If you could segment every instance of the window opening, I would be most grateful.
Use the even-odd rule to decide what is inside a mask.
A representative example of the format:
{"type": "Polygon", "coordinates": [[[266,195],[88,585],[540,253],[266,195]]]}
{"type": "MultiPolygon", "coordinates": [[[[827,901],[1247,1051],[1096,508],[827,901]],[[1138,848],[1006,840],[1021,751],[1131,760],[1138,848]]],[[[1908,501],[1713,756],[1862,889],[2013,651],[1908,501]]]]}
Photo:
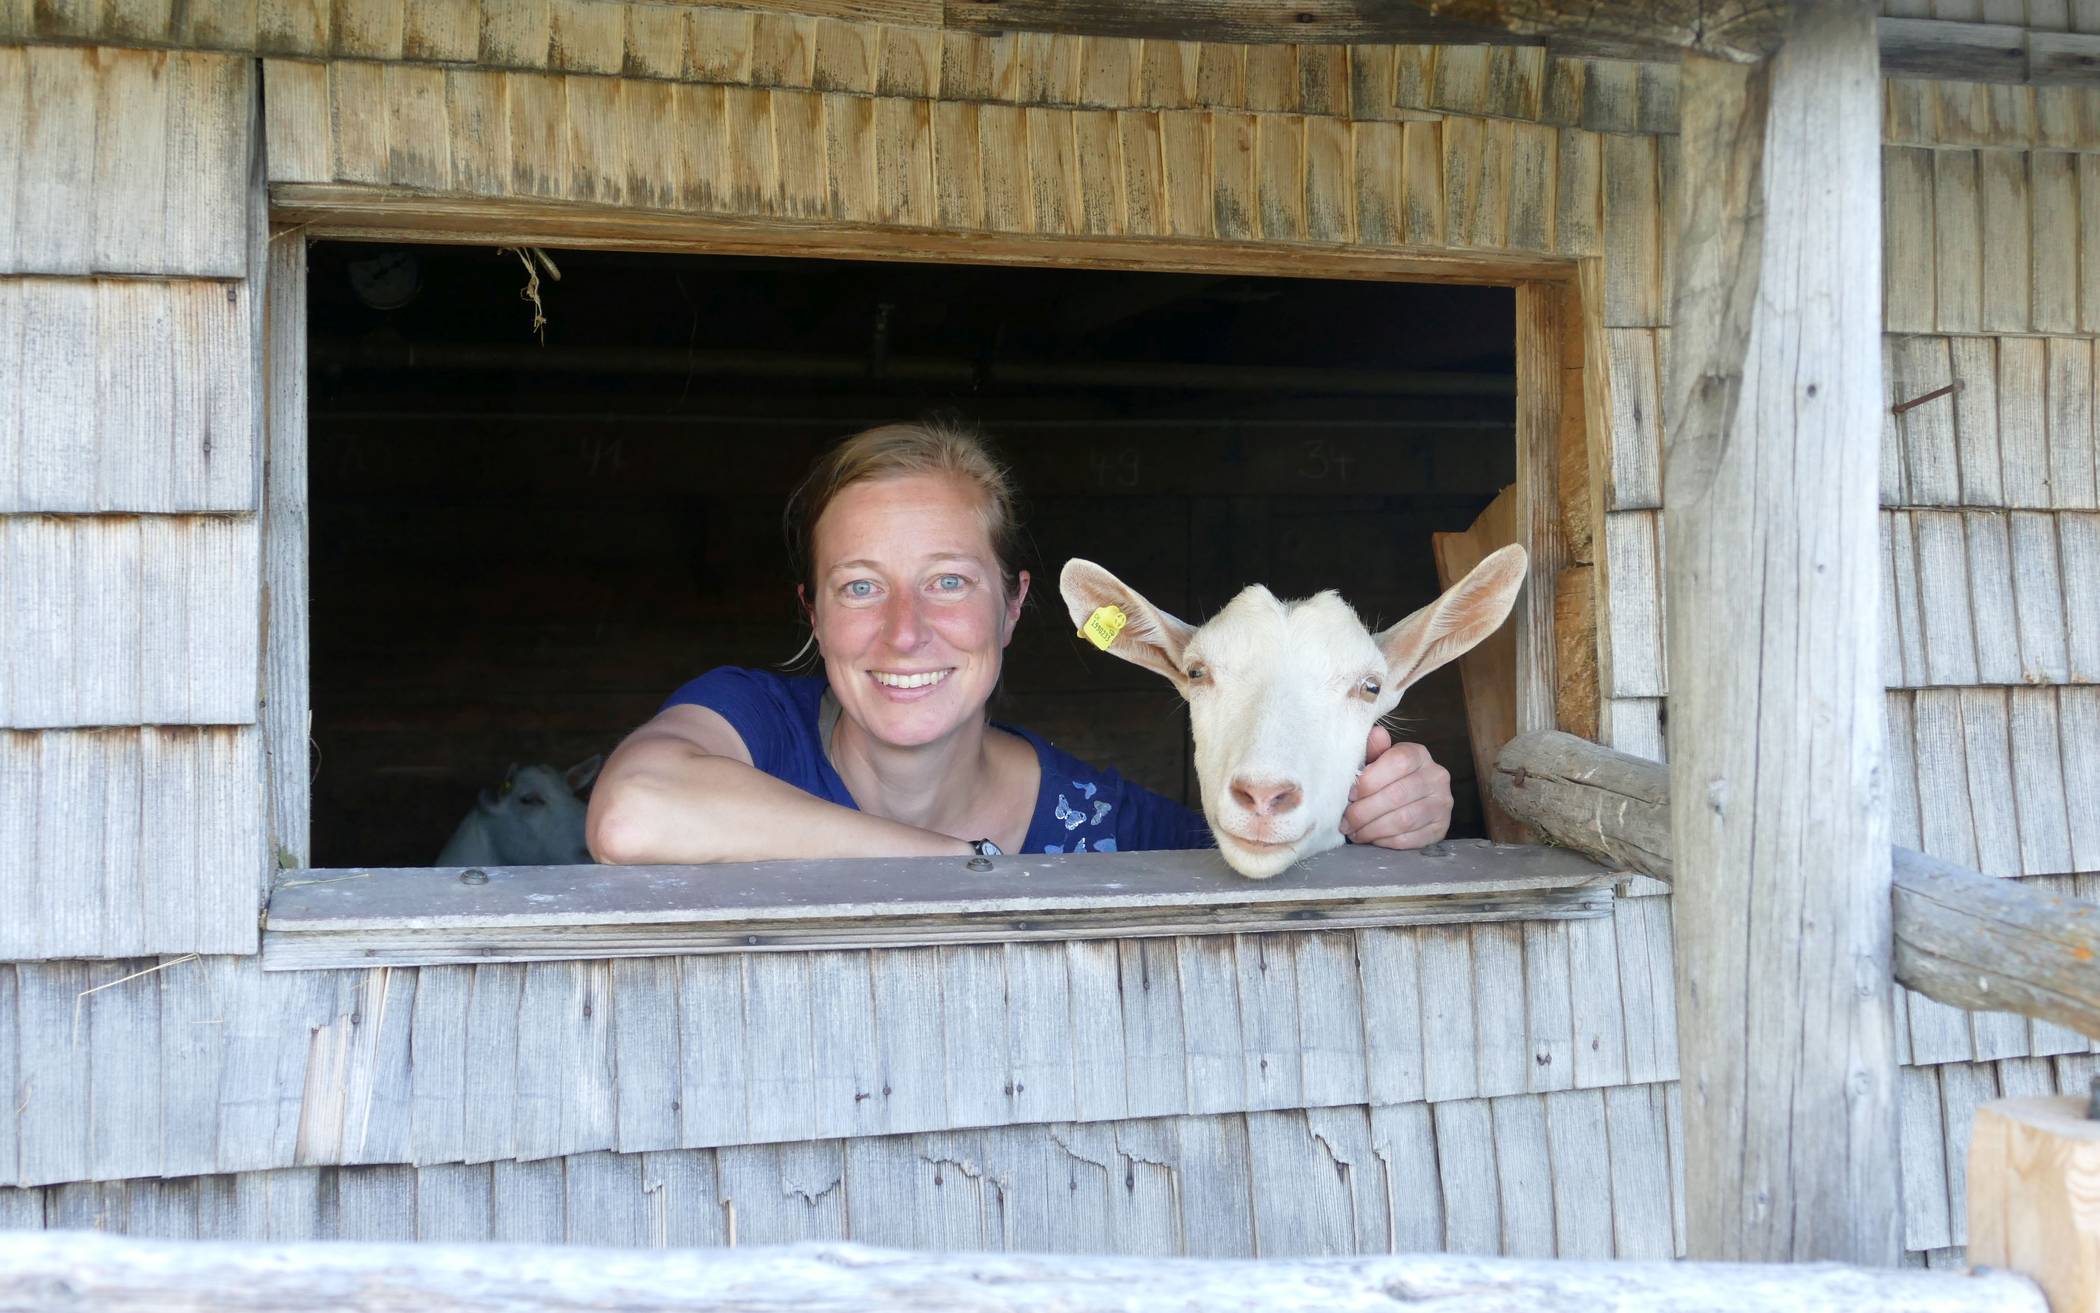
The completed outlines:
{"type": "MultiPolygon", "coordinates": [[[[1204,617],[1250,581],[1293,596],[1335,586],[1367,616],[1390,622],[1437,594],[1431,532],[1462,530],[1515,475],[1514,292],[1505,288],[1028,268],[555,251],[523,262],[514,250],[319,242],[309,273],[312,740],[316,751],[310,860],[315,867],[431,865],[481,790],[500,790],[510,766],[554,768],[511,780],[552,807],[563,769],[608,751],[684,680],[717,665],[777,666],[803,643],[779,514],[785,495],[824,446],[868,424],[945,410],[978,424],[1016,467],[1036,588],[1011,649],[993,714],[1193,807],[1196,788],[1178,696],[1154,676],[1093,653],[1073,637],[1054,594],[1057,569],[1073,554],[1097,559],[1180,615],[1204,617]],[[538,305],[520,298],[527,266],[537,270],[538,305]]],[[[1408,728],[1454,775],[1454,838],[1483,832],[1456,665],[1425,679],[1401,708],[1408,728]]]]}

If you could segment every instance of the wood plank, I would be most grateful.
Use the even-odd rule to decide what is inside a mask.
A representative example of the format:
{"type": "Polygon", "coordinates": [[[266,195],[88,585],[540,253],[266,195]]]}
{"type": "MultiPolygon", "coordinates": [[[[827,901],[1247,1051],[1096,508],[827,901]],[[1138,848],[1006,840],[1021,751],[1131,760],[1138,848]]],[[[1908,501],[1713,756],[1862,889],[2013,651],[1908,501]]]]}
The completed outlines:
{"type": "Polygon", "coordinates": [[[1447,209],[1443,193],[1442,146],[1444,123],[1410,120],[1402,125],[1402,152],[1404,159],[1404,179],[1400,208],[1406,241],[1418,245],[1445,246],[1450,236],[1446,223],[1447,209]]]}
{"type": "Polygon", "coordinates": [[[1480,925],[1469,928],[1473,977],[1471,992],[1474,1006],[1476,1087],[1481,1094],[1502,1095],[1524,1092],[1529,1084],[1532,1053],[1528,1038],[1522,929],[1514,925],[1480,925]]]}
{"type": "Polygon", "coordinates": [[[1663,413],[1655,332],[1639,330],[1606,330],[1605,338],[1612,421],[1609,439],[1610,467],[1606,509],[1616,511],[1657,508],[1662,505],[1663,413]]]}
{"type": "Polygon", "coordinates": [[[1956,385],[1948,340],[1933,336],[1901,336],[1886,339],[1887,392],[1891,409],[1903,408],[1890,419],[1901,441],[1903,504],[1927,506],[1962,505],[1961,464],[1957,456],[1956,423],[1958,397],[1954,394],[1912,405],[1916,399],[1956,385]]]}
{"type": "Polygon", "coordinates": [[[1254,155],[1254,116],[1250,113],[1215,112],[1210,115],[1210,147],[1205,154],[1205,170],[1212,186],[1210,234],[1221,239],[1252,239],[1256,233],[1258,209],[1254,155]]]}
{"type": "Polygon", "coordinates": [[[623,190],[632,206],[656,209],[676,209],[691,186],[682,172],[687,160],[676,121],[677,88],[671,84],[654,80],[632,79],[623,82],[621,122],[625,149],[613,153],[628,168],[623,190]]]}
{"type": "Polygon", "coordinates": [[[2067,810],[2069,816],[2074,865],[2084,872],[2100,868],[2100,817],[2100,753],[2089,746],[2100,742],[2100,688],[2084,687],[2059,690],[2061,742],[2067,746],[2063,764],[2067,810]]]}
{"type": "Polygon", "coordinates": [[[1546,1096],[1541,1102],[1545,1115],[1554,1255],[1563,1259],[1606,1260],[1613,1254],[1613,1216],[1616,1209],[1598,1198],[1597,1183],[1612,1181],[1611,1145],[1607,1125],[1604,1094],[1594,1091],[1572,1091],[1546,1096]]]}
{"type": "Polygon", "coordinates": [[[681,1080],[679,1097],[683,1143],[689,1146],[734,1143],[748,1139],[751,1125],[744,1034],[745,997],[744,980],[746,961],[742,956],[681,959],[679,1004],[681,1080]]]}
{"type": "Polygon", "coordinates": [[[2020,683],[2055,686],[2066,682],[2071,671],[2064,643],[2064,588],[2056,557],[2056,516],[2016,509],[2010,516],[2010,539],[2012,543],[2012,604],[2018,618],[2018,646],[2020,650],[2020,683]]]}
{"type": "Polygon", "coordinates": [[[1654,138],[1612,134],[1603,139],[1602,223],[1605,283],[1602,310],[1606,327],[1652,327],[1666,319],[1666,297],[1660,282],[1660,206],[1654,138]]]}
{"type": "Polygon", "coordinates": [[[1652,511],[1617,512],[1604,517],[1606,567],[1609,591],[1606,655],[1608,673],[1603,676],[1603,687],[1614,697],[1657,697],[1666,693],[1662,602],[1661,517],[1652,511]]]}
{"type": "MultiPolygon", "coordinates": [[[[0,428],[0,512],[252,511],[257,499],[255,427],[251,389],[218,385],[253,370],[252,303],[247,289],[213,282],[0,280],[0,389],[29,400],[12,420],[0,428]]],[[[138,528],[98,532],[136,535],[138,528]]]]}
{"type": "Polygon", "coordinates": [[[1026,895],[986,897],[979,876],[948,860],[811,863],[715,868],[705,889],[694,889],[685,868],[631,868],[615,887],[566,868],[488,868],[488,883],[432,882],[427,869],[359,872],[351,879],[305,874],[281,880],[273,900],[269,938],[276,970],[346,954],[365,965],[400,955],[488,961],[493,952],[572,957],[586,946],[578,933],[590,925],[590,952],[634,957],[650,942],[734,952],[753,942],[823,944],[834,947],[1185,932],[1197,929],[1273,929],[1491,919],[1507,894],[1509,916],[1595,915],[1603,910],[1594,865],[1544,849],[1498,850],[1484,841],[1454,841],[1440,854],[1400,854],[1378,849],[1336,849],[1301,863],[1288,884],[1254,884],[1229,875],[1213,855],[1164,853],[1005,858],[1030,888],[1026,895]],[[1112,862],[1121,891],[1105,890],[1104,862],[1112,862]],[[886,922],[903,934],[878,933],[886,922]]]}
{"type": "Polygon", "coordinates": [[[1970,596],[1978,681],[1999,686],[2019,681],[2019,661],[2008,526],[2006,515],[1978,511],[1962,516],[1967,553],[1965,581],[1926,579],[1925,586],[1933,591],[1943,587],[1964,588],[1970,596]]]}
{"type": "MultiPolygon", "coordinates": [[[[2073,683],[2100,683],[2100,601],[2089,588],[2067,587],[2062,594],[2070,678],[2073,683]]],[[[2094,579],[2100,569],[2100,514],[2066,513],[2056,516],[2062,576],[2066,580],[2094,579]]]]}
{"type": "Polygon", "coordinates": [[[1610,1153],[1611,1213],[1615,1256],[1621,1260],[1668,1259],[1676,1256],[1670,1212],[1677,1190],[1673,1188],[1672,1146],[1677,1142],[1668,1125],[1666,1100],[1660,1087],[1627,1087],[1608,1088],[1602,1093],[1610,1153]]]}
{"type": "Polygon", "coordinates": [[[1300,1006],[1294,959],[1288,936],[1240,935],[1233,940],[1243,1065],[1243,1084],[1250,1109],[1297,1107],[1303,1104],[1301,1040],[1298,1025],[1300,1006]]]}
{"type": "Polygon", "coordinates": [[[2089,332],[2100,326],[2100,158],[2082,152],[2077,159],[2078,187],[2078,205],[2076,211],[2078,230],[2078,278],[2079,330],[2089,332]]]}
{"type": "Polygon", "coordinates": [[[93,273],[239,277],[246,260],[245,190],[253,114],[253,75],[247,60],[216,54],[33,47],[19,56],[19,158],[7,208],[0,211],[9,236],[0,238],[0,273],[86,274],[93,273]]]}
{"type": "Polygon", "coordinates": [[[1499,1192],[1484,1189],[1485,1182],[1496,1179],[1496,1151],[1491,1100],[1475,1099],[1431,1103],[1436,1139],[1436,1160],[1445,1228],[1444,1249],[1453,1254],[1497,1254],[1502,1248],[1503,1219],[1499,1192]]]}
{"type": "Polygon", "coordinates": [[[2035,151],[2027,157],[2031,186],[2031,309],[2029,318],[2035,332],[2068,333],[2077,331],[2078,292],[2077,263],[2078,188],[2076,156],[2064,151],[2035,151]]]}
{"type": "Polygon", "coordinates": [[[1933,151],[1924,149],[1890,146],[1883,149],[1882,162],[1884,247],[1883,270],[1885,327],[1889,333],[1931,332],[1936,325],[1933,151]]]}
{"type": "Polygon", "coordinates": [[[1337,932],[1290,936],[1298,994],[1298,1041],[1302,1096],[1310,1106],[1327,1106],[1361,1103],[1367,1096],[1364,1005],[1354,936],[1337,932]]]}
{"type": "Polygon", "coordinates": [[[2085,339],[2051,338],[2045,340],[2045,357],[2049,461],[2048,486],[2053,505],[2063,508],[2091,509],[2100,502],[2100,472],[2096,472],[2093,391],[2093,344],[2085,339]]]}
{"type": "Polygon", "coordinates": [[[1555,1254],[1554,1198],[1544,1100],[1538,1096],[1521,1095],[1489,1100],[1494,1138],[1495,1174],[1499,1190],[1502,1230],[1499,1252],[1515,1258],[1543,1258],[1555,1254]]]}
{"type": "Polygon", "coordinates": [[[259,598],[257,522],[252,518],[161,517],[76,520],[0,517],[0,618],[28,651],[46,653],[49,661],[15,665],[13,678],[0,682],[0,721],[17,728],[139,724],[246,724],[256,720],[259,662],[256,614],[259,598]]]}
{"type": "Polygon", "coordinates": [[[1935,685],[1962,685],[1978,681],[1975,633],[1967,584],[1966,528],[1959,512],[1919,512],[1910,517],[1916,544],[1927,674],[1935,685]]]}
{"type": "Polygon", "coordinates": [[[1602,163],[1603,137],[1568,126],[1560,130],[1555,176],[1556,188],[1555,230],[1558,253],[1567,256],[1598,256],[1603,254],[1602,183],[1602,163]]]}
{"type": "Polygon", "coordinates": [[[1425,1097],[1423,1062],[1419,937],[1414,933],[1392,930],[1362,930],[1355,935],[1365,1031],[1367,1088],[1370,1101],[1378,1105],[1416,1101],[1425,1097]]]}
{"type": "Polygon", "coordinates": [[[134,955],[151,952],[252,952],[255,877],[264,859],[254,789],[260,781],[256,735],[248,729],[142,728],[137,730],[0,735],[0,814],[12,818],[29,880],[6,881],[0,947],[13,959],[134,955]],[[147,919],[140,909],[164,906],[167,914],[147,919]],[[147,846],[139,838],[152,833],[161,841],[147,846]]]}
{"type": "Polygon", "coordinates": [[[1934,214],[1937,329],[1949,333],[1973,333],[1981,330],[1983,315],[1981,228],[1976,155],[1973,151],[1945,150],[1934,152],[1934,214]]]}
{"type": "Polygon", "coordinates": [[[447,112],[454,129],[452,145],[453,190],[478,195],[498,195],[508,190],[510,182],[510,124],[505,75],[474,70],[447,69],[447,112]]]}
{"type": "Polygon", "coordinates": [[[1472,1098],[1479,1092],[1476,1051],[1478,1044],[1470,934],[1462,927],[1433,927],[1418,932],[1417,949],[1422,985],[1422,1067],[1425,1098],[1434,1103],[1472,1098]]]}
{"type": "MultiPolygon", "coordinates": [[[[1353,194],[1359,239],[1368,245],[1389,245],[1408,240],[1404,185],[1406,152],[1404,130],[1400,124],[1357,123],[1353,132],[1354,161],[1353,194]]],[[[1439,207],[1437,221],[1442,221],[1439,207]]]]}
{"type": "Polygon", "coordinates": [[[2017,807],[2019,870],[2024,874],[2067,872],[2074,870],[2062,767],[2063,755],[2059,739],[2059,704],[2055,690],[2018,686],[2008,691],[2013,792],[2017,807]]]}
{"type": "Polygon", "coordinates": [[[1999,432],[1998,338],[1958,337],[1949,342],[1952,377],[1957,389],[1953,397],[1958,462],[1960,467],[1963,502],[1970,505],[1993,506],[2006,504],[1999,432]]]}
{"type": "Polygon", "coordinates": [[[2023,332],[2031,328],[2031,222],[2026,151],[2001,148],[1978,151],[1976,184],[1981,211],[1982,299],[1980,326],[1987,332],[2023,332]]]}
{"type": "Polygon", "coordinates": [[[2049,483],[2052,468],[2048,450],[2047,427],[2048,400],[2046,343],[2040,338],[2008,337],[1998,341],[1998,431],[2006,504],[2015,507],[2047,507],[2053,504],[2049,483]]]}

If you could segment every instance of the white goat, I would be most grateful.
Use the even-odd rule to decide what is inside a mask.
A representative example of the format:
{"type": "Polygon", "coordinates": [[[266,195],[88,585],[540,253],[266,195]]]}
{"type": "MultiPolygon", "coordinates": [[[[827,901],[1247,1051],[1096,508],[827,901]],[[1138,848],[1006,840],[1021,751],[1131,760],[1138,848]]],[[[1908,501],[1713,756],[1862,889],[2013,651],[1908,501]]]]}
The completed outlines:
{"type": "Polygon", "coordinates": [[[1247,587],[1206,624],[1196,628],[1160,610],[1104,569],[1088,560],[1071,560],[1061,573],[1060,588],[1074,622],[1118,656],[1165,676],[1188,700],[1203,810],[1227,863],[1247,878],[1269,879],[1299,859],[1341,844],[1340,821],[1373,724],[1397,705],[1404,691],[1421,677],[1465,653],[1495,631],[1508,615],[1525,577],[1524,549],[1513,544],[1492,554],[1437,600],[1374,637],[1336,592],[1283,602],[1259,585],[1247,587]]]}

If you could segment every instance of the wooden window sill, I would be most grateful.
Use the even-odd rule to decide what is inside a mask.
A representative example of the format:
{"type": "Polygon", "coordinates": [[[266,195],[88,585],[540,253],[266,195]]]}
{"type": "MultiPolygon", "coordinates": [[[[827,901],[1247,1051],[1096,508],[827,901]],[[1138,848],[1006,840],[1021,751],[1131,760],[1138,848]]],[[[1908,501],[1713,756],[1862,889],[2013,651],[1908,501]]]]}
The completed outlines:
{"type": "Polygon", "coordinates": [[[288,871],[275,881],[263,928],[263,968],[270,970],[525,961],[766,950],[902,948],[954,944],[1592,917],[1610,913],[1612,872],[1569,850],[1458,839],[1412,853],[1349,846],[1322,854],[1269,881],[1249,881],[1231,872],[1213,851],[1000,857],[979,871],[963,859],[933,858],[766,862],[710,866],[481,868],[485,882],[458,868],[333,869],[288,871]]]}

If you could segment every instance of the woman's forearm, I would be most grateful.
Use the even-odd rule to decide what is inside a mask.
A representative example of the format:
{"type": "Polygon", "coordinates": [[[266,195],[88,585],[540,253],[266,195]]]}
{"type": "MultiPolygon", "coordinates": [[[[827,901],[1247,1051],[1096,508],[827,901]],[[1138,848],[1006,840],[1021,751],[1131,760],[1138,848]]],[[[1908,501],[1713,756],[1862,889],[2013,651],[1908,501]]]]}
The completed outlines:
{"type": "Polygon", "coordinates": [[[628,744],[614,759],[592,793],[587,827],[589,847],[599,862],[630,865],[733,862],[797,858],[930,856],[965,854],[962,840],[832,804],[735,759],[708,754],[674,739],[628,744]]]}

